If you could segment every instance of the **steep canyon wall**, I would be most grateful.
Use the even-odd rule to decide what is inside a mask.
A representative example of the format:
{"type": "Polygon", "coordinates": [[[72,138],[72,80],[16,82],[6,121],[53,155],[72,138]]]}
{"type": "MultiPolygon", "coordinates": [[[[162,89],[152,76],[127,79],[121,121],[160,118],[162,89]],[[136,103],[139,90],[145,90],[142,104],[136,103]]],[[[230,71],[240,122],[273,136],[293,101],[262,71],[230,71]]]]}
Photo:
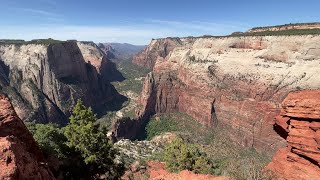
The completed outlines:
{"type": "Polygon", "coordinates": [[[137,113],[139,117],[138,121],[151,114],[171,112],[182,112],[186,113],[205,126],[223,128],[228,129],[232,140],[248,147],[253,147],[258,150],[270,153],[285,145],[285,141],[273,130],[272,119],[280,113],[281,103],[288,93],[292,91],[307,89],[320,89],[320,79],[318,74],[320,70],[320,36],[309,35],[307,36],[263,36],[204,38],[174,38],[153,40],[148,47],[134,58],[134,62],[140,65],[150,65],[154,70],[146,78],[140,100],[141,108],[137,113]]]}

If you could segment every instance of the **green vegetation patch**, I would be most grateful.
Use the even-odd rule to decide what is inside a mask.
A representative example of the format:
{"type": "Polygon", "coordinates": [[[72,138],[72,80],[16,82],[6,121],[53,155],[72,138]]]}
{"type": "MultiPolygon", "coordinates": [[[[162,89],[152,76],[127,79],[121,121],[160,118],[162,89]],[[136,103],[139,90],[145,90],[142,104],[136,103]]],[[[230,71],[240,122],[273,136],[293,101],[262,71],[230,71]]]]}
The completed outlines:
{"type": "Polygon", "coordinates": [[[67,140],[63,133],[62,129],[59,128],[58,125],[54,124],[44,124],[26,123],[26,125],[31,133],[32,133],[34,138],[40,147],[41,149],[47,157],[51,155],[55,156],[59,158],[65,158],[65,153],[67,149],[67,147],[65,144],[66,140],[67,140]]]}
{"type": "Polygon", "coordinates": [[[181,138],[177,138],[167,146],[164,152],[164,161],[165,159],[167,169],[172,172],[178,172],[182,170],[187,170],[192,171],[199,174],[217,174],[215,171],[215,167],[213,162],[207,157],[206,153],[202,152],[195,144],[192,144],[184,142],[181,138]]]}
{"type": "Polygon", "coordinates": [[[204,144],[208,143],[208,141],[207,137],[214,132],[211,131],[213,130],[206,127],[199,123],[191,117],[184,113],[176,112],[178,113],[175,113],[161,114],[157,116],[151,117],[150,121],[147,123],[145,128],[144,135],[145,136],[141,135],[141,138],[151,139],[155,136],[160,135],[166,132],[173,132],[179,135],[184,137],[184,139],[192,139],[194,143],[195,142],[204,144]]]}
{"type": "Polygon", "coordinates": [[[160,135],[166,132],[174,132],[179,130],[179,123],[175,120],[169,117],[163,116],[165,117],[156,118],[152,118],[145,128],[146,132],[146,136],[148,140],[150,140],[154,137],[158,135],[160,135]]]}
{"type": "Polygon", "coordinates": [[[108,138],[106,129],[95,125],[97,118],[91,109],[84,106],[81,100],[79,100],[73,109],[69,124],[65,127],[61,129],[56,125],[52,124],[27,124],[27,126],[42,150],[48,159],[60,162],[60,165],[51,169],[57,177],[64,179],[95,179],[98,177],[105,176],[105,179],[120,179],[120,178],[124,172],[124,166],[121,159],[117,159],[118,151],[114,148],[112,143],[108,138]]]}
{"type": "Polygon", "coordinates": [[[118,91],[121,92],[125,92],[130,90],[138,94],[140,94],[142,90],[143,82],[143,78],[151,71],[149,70],[132,63],[131,60],[123,60],[118,63],[117,64],[117,68],[122,74],[125,78],[125,80],[121,82],[113,82],[113,84],[118,91]]]}

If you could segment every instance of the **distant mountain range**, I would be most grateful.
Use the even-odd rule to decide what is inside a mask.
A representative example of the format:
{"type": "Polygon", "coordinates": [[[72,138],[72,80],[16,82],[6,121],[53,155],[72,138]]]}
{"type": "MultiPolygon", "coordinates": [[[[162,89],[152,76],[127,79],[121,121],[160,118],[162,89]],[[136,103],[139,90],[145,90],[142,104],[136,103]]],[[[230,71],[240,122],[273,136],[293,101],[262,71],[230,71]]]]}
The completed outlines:
{"type": "Polygon", "coordinates": [[[143,50],[146,46],[144,45],[134,45],[126,43],[100,43],[99,42],[98,47],[107,54],[108,59],[110,59],[114,61],[124,60],[131,59],[133,56],[134,55],[143,50]]]}

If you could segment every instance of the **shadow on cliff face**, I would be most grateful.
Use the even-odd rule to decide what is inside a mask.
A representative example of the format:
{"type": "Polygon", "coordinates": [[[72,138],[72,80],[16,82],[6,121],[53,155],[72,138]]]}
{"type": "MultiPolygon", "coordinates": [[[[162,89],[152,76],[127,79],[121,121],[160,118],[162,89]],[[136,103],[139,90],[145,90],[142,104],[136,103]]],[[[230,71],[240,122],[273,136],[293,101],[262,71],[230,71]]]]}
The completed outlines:
{"type": "Polygon", "coordinates": [[[101,47],[97,46],[98,49],[99,47],[100,52],[104,55],[103,60],[102,58],[103,63],[100,70],[103,77],[103,78],[109,82],[121,82],[125,80],[125,78],[122,73],[118,70],[116,64],[109,59],[108,54],[101,50],[101,47]]]}
{"type": "Polygon", "coordinates": [[[101,71],[105,80],[109,82],[122,82],[126,79],[125,78],[122,73],[118,70],[115,63],[108,59],[107,60],[105,65],[101,67],[101,71]]]}
{"type": "Polygon", "coordinates": [[[0,58],[0,88],[1,90],[3,86],[7,86],[9,83],[9,78],[8,80],[9,74],[9,66],[5,65],[3,61],[0,58]]]}
{"type": "Polygon", "coordinates": [[[4,75],[5,77],[9,77],[9,71],[10,73],[9,69],[9,66],[8,66],[5,64],[4,63],[0,58],[0,75],[4,75]]]}
{"type": "MultiPolygon", "coordinates": [[[[98,75],[98,89],[93,90],[98,93],[102,92],[104,93],[98,96],[102,97],[108,100],[101,103],[97,103],[94,107],[95,112],[97,113],[98,117],[100,117],[104,115],[108,112],[117,111],[122,109],[123,108],[123,104],[128,101],[127,97],[119,93],[117,90],[111,83],[117,81],[117,82],[121,82],[125,79],[121,73],[117,68],[115,63],[112,62],[104,57],[102,61],[102,65],[100,71],[100,75],[97,71],[97,70],[90,62],[86,63],[86,67],[89,79],[90,83],[91,81],[90,79],[94,79],[96,75],[97,77],[98,75]],[[105,97],[103,96],[108,95],[105,97]]],[[[95,101],[102,101],[102,99],[96,97],[95,101]]],[[[90,85],[91,87],[94,85],[90,85]]]]}

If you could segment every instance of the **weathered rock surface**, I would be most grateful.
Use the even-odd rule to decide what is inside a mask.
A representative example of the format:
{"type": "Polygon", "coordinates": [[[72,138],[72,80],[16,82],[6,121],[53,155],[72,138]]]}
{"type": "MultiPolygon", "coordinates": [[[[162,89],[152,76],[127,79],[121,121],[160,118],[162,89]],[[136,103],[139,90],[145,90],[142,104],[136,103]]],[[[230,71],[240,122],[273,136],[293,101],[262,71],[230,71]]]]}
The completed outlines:
{"type": "Polygon", "coordinates": [[[26,179],[42,179],[46,180],[51,179],[55,179],[51,172],[47,166],[42,154],[37,144],[28,130],[22,121],[18,117],[9,101],[9,99],[4,96],[0,94],[0,179],[17,179],[21,180],[26,179]]]}
{"type": "Polygon", "coordinates": [[[285,146],[285,141],[274,132],[270,121],[280,112],[282,102],[289,92],[301,89],[320,89],[320,81],[318,73],[320,68],[320,55],[318,51],[320,47],[320,36],[309,35],[304,36],[227,37],[213,38],[190,38],[174,39],[175,46],[172,39],[153,40],[145,51],[136,56],[135,63],[139,59],[138,64],[151,66],[155,64],[152,72],[146,78],[140,100],[141,108],[137,113],[139,117],[137,122],[129,132],[134,132],[134,128],[139,127],[150,114],[181,111],[188,114],[204,125],[214,127],[220,125],[230,131],[230,138],[242,145],[255,148],[270,154],[281,147],[285,146]],[[167,43],[171,41],[171,46],[165,51],[163,50],[167,43]]]}
{"type": "Polygon", "coordinates": [[[274,171],[281,179],[290,179],[313,180],[320,179],[320,143],[319,139],[320,129],[320,90],[307,90],[296,92],[289,94],[282,104],[281,114],[277,116],[274,122],[274,126],[279,128],[275,128],[281,136],[285,138],[287,142],[287,148],[280,149],[273,158],[273,161],[268,166],[268,168],[274,171]]]}
{"type": "Polygon", "coordinates": [[[110,101],[118,94],[114,88],[109,82],[112,78],[112,73],[116,72],[114,64],[108,60],[94,43],[87,43],[72,41],[57,43],[48,45],[34,44],[4,44],[0,45],[0,91],[8,95],[17,113],[21,119],[32,121],[37,120],[43,123],[52,122],[62,124],[66,123],[66,118],[73,104],[80,98],[87,104],[95,108],[110,101]]]}

